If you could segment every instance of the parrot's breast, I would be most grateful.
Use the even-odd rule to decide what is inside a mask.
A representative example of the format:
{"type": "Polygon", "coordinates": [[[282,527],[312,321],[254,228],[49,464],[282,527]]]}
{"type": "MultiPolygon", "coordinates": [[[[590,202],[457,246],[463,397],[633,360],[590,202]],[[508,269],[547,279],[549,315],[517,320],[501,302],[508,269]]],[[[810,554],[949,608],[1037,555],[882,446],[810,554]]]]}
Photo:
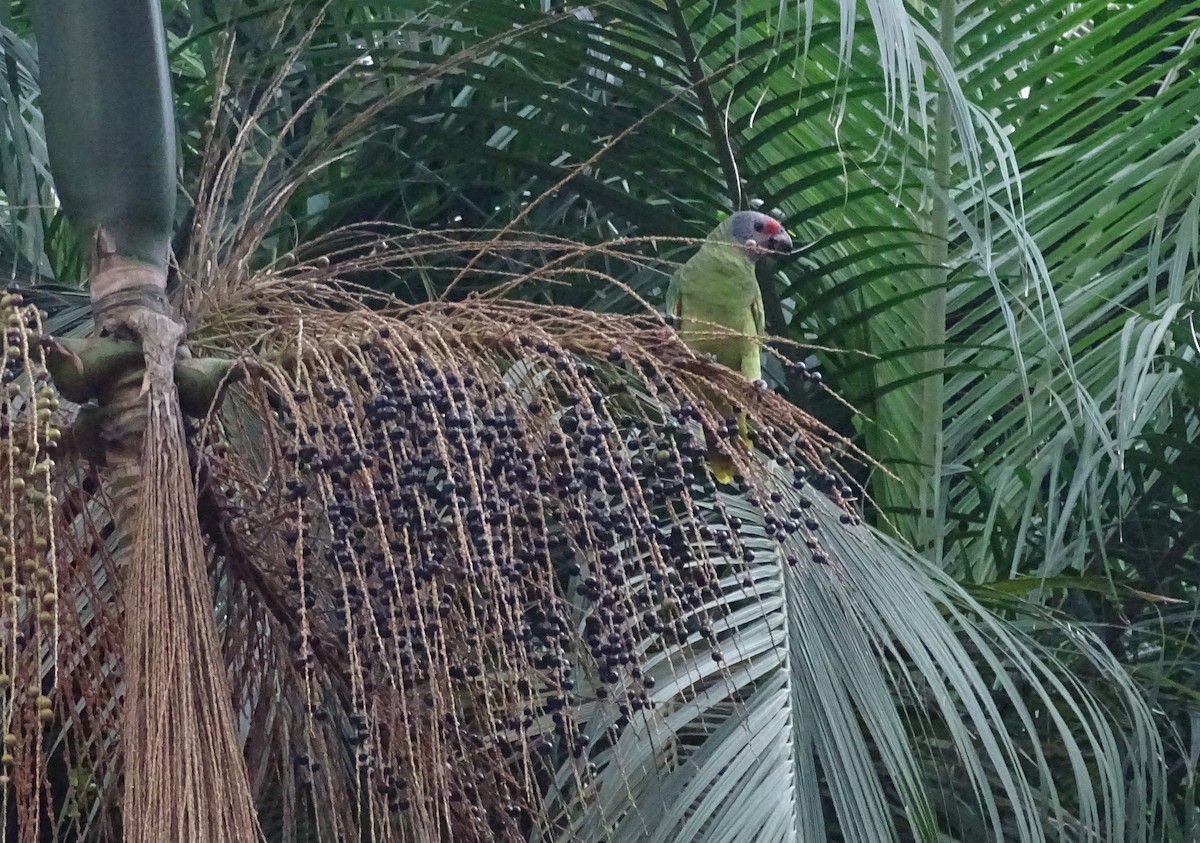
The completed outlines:
{"type": "Polygon", "coordinates": [[[680,331],[685,342],[699,354],[711,354],[722,364],[749,375],[758,368],[759,348],[754,338],[759,334],[752,309],[758,298],[758,287],[753,265],[737,248],[727,244],[706,243],[681,269],[678,279],[680,331]]]}

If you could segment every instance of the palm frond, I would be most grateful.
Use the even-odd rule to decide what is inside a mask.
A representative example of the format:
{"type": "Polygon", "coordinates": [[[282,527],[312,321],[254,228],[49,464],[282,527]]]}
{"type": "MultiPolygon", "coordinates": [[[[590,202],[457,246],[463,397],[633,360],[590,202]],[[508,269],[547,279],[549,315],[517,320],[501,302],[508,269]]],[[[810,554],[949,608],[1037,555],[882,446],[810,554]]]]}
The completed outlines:
{"type": "MultiPolygon", "coordinates": [[[[653,655],[648,673],[655,681],[650,710],[639,719],[604,700],[598,701],[587,734],[609,745],[591,761],[600,768],[599,781],[576,789],[568,767],[558,773],[553,799],[574,822],[559,840],[817,840],[833,838],[849,840],[936,839],[939,833],[957,832],[955,837],[1036,840],[1095,835],[1103,839],[1151,839],[1154,833],[1137,818],[1163,798],[1151,775],[1126,792],[1122,764],[1158,750],[1156,743],[1127,742],[1120,732],[1077,731],[1096,711],[1092,694],[1035,642],[1001,626],[930,564],[863,526],[846,528],[840,511],[819,494],[790,492],[784,504],[799,504],[828,539],[818,553],[781,543],[746,500],[723,495],[716,506],[743,521],[742,541],[755,555],[746,572],[732,559],[720,582],[727,613],[710,645],[699,634],[653,655]],[[1041,748],[1045,740],[1078,762],[1092,782],[1077,802],[1055,793],[1053,760],[1041,748]],[[1033,698],[1061,713],[1062,719],[1045,720],[1024,702],[1033,698]],[[1113,766],[1100,770],[1108,751],[1118,747],[1113,766]],[[708,653],[715,645],[726,657],[715,665],[708,653]],[[964,812],[954,809],[977,798],[981,803],[964,812]]],[[[1145,735],[1155,730],[1136,687],[1099,644],[1073,634],[1073,645],[1115,681],[1145,735]]]]}
{"type": "Polygon", "coordinates": [[[41,114],[37,101],[39,91],[37,54],[28,42],[7,26],[0,26],[0,53],[5,59],[0,78],[0,184],[4,225],[0,227],[0,254],[7,280],[26,279],[33,275],[52,276],[56,268],[48,258],[60,244],[55,243],[54,230],[61,220],[56,218],[41,114]]]}

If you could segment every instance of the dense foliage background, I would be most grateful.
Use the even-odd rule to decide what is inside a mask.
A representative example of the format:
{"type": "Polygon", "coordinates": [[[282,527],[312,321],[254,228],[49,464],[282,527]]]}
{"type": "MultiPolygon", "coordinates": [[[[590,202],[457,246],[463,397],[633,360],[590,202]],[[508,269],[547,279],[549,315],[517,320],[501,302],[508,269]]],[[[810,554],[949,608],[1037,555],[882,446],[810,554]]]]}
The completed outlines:
{"type": "MultiPolygon", "coordinates": [[[[726,212],[753,206],[776,212],[802,249],[789,260],[764,270],[768,325],[780,356],[818,368],[821,382],[771,360],[771,385],[863,448],[882,468],[861,467],[869,522],[915,550],[1019,631],[1055,641],[1095,636],[1148,701],[1165,738],[1166,840],[1193,840],[1198,732],[1197,642],[1200,523],[1196,444],[1200,373],[1192,311],[1200,272],[1200,42],[1200,0],[1161,2],[935,2],[616,0],[583,6],[508,0],[375,4],[341,0],[308,8],[216,1],[164,3],[181,148],[179,257],[206,248],[222,262],[260,268],[329,248],[346,229],[417,232],[416,241],[462,246],[415,251],[408,265],[362,269],[352,280],[411,302],[495,294],[607,313],[634,313],[659,304],[669,268],[726,212]],[[552,255],[551,238],[598,247],[571,257],[580,271],[527,281],[521,277],[552,255]],[[223,216],[195,204],[228,154],[239,156],[223,216]],[[216,221],[198,245],[190,222],[198,212],[216,221]]],[[[3,18],[0,86],[2,254],[11,280],[83,281],[75,236],[55,208],[38,108],[37,64],[23,5],[11,4],[3,18]]],[[[1119,716],[1129,688],[1067,645],[1058,663],[1119,716]]],[[[52,333],[83,329],[88,311],[67,292],[42,293],[52,333]]],[[[954,816],[958,839],[972,839],[974,805],[949,793],[936,813],[954,816]]],[[[195,321],[211,326],[223,303],[211,288],[190,304],[195,321]]],[[[1051,767],[1078,762],[1049,737],[1040,750],[1051,767]]]]}

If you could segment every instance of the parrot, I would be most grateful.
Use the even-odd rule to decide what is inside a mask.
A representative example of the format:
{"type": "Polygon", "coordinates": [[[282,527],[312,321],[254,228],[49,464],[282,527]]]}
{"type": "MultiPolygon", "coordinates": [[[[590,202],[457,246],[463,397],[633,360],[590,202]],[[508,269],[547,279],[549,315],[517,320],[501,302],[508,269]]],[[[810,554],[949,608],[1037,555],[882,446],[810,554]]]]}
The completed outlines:
{"type": "MultiPolygon", "coordinates": [[[[760,338],[764,333],[763,301],[755,272],[756,261],[769,253],[786,254],[792,250],[792,241],[782,225],[770,216],[756,211],[741,211],[731,215],[714,228],[696,253],[674,273],[666,291],[667,311],[676,317],[681,338],[688,347],[702,355],[712,355],[718,363],[738,371],[752,382],[761,380],[760,338]]],[[[727,484],[733,481],[734,469],[731,459],[717,450],[706,431],[709,448],[708,460],[711,471],[718,482],[727,484]]],[[[738,422],[743,441],[750,445],[746,420],[743,412],[738,422]]]]}

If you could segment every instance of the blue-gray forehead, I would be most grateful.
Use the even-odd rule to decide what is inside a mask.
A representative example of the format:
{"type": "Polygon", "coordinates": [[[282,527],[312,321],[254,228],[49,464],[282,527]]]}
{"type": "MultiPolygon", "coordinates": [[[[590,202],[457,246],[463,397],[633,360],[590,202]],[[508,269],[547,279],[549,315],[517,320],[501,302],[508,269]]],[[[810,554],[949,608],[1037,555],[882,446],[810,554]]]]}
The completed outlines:
{"type": "Polygon", "coordinates": [[[729,216],[729,233],[735,241],[743,241],[754,236],[754,225],[766,219],[765,215],[752,211],[741,211],[729,216]]]}

